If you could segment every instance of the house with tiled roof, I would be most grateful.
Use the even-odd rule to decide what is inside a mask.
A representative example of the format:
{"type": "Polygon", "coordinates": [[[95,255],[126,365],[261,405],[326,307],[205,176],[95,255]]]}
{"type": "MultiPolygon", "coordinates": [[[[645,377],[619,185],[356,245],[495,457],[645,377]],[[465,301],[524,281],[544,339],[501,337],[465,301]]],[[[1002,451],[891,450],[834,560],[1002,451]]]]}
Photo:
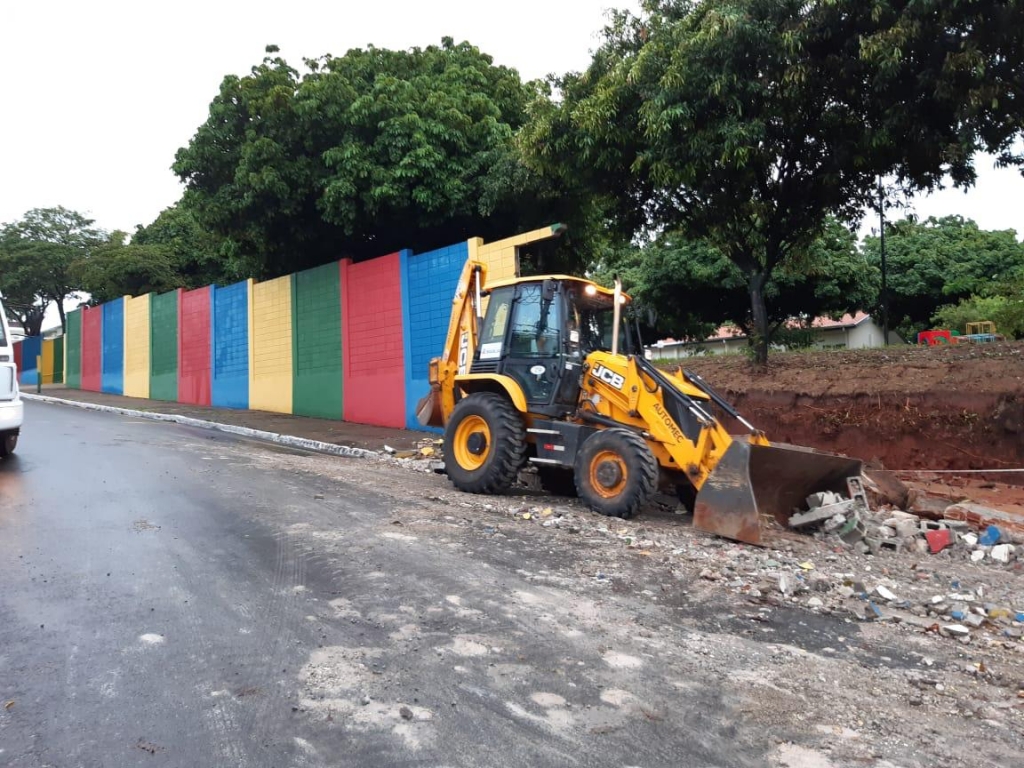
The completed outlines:
{"type": "MultiPolygon", "coordinates": [[[[809,326],[815,333],[813,347],[821,349],[854,349],[884,346],[882,328],[868,313],[858,312],[852,315],[847,313],[837,320],[825,317],[815,318],[809,326]]],[[[723,325],[708,338],[700,341],[677,341],[673,339],[663,339],[647,347],[655,359],[679,359],[697,354],[741,352],[748,347],[748,338],[741,329],[733,325],[723,325]]],[[[904,340],[890,328],[889,344],[905,344],[904,340]]],[[[793,327],[799,326],[794,320],[793,327]]]]}

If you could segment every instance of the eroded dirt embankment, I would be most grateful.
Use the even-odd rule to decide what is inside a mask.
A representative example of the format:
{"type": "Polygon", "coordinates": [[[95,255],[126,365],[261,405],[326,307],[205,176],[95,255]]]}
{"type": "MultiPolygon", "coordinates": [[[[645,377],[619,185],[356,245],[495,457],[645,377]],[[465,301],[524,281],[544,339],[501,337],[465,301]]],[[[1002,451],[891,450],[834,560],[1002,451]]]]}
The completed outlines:
{"type": "MultiPolygon", "coordinates": [[[[804,395],[750,391],[733,397],[738,409],[757,427],[764,430],[770,439],[854,456],[889,469],[1002,469],[1024,467],[1024,400],[1012,395],[978,395],[956,392],[909,395],[884,394],[812,397],[804,395]]],[[[1024,476],[1015,476],[1023,484],[1024,476]]]]}
{"type": "MultiPolygon", "coordinates": [[[[775,354],[764,372],[753,369],[742,355],[687,359],[683,366],[698,373],[736,404],[742,414],[775,441],[798,444],[850,455],[893,469],[1003,469],[1024,467],[1024,342],[933,348],[906,347],[876,350],[775,354]]],[[[1003,481],[1024,485],[1023,473],[1002,475],[1003,481]]]]}

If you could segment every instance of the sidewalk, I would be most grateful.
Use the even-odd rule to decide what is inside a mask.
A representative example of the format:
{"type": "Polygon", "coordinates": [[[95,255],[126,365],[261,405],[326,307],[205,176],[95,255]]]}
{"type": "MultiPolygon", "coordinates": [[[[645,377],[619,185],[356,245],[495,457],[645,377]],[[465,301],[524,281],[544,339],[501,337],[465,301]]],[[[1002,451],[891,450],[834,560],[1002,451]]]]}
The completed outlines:
{"type": "MultiPolygon", "coordinates": [[[[48,397],[142,411],[180,416],[286,435],[327,443],[379,452],[383,451],[385,444],[397,450],[414,449],[420,441],[432,436],[428,433],[359,424],[332,420],[248,410],[239,410],[190,405],[71,389],[58,385],[43,385],[42,394],[48,397]]],[[[26,394],[34,394],[36,387],[25,387],[26,394]]]]}

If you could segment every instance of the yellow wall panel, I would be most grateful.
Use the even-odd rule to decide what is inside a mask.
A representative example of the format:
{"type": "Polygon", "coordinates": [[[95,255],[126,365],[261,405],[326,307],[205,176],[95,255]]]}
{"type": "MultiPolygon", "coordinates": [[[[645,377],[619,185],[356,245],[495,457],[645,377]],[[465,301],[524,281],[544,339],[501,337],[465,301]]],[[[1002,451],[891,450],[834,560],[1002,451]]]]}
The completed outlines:
{"type": "Polygon", "coordinates": [[[124,300],[124,375],[123,390],[126,397],[150,398],[151,337],[150,330],[150,294],[134,298],[126,296],[124,300]]]}
{"type": "Polygon", "coordinates": [[[485,244],[481,238],[473,238],[469,240],[469,258],[484,262],[487,266],[487,281],[490,282],[519,277],[519,264],[518,247],[524,245],[557,236],[564,228],[560,225],[553,225],[485,244]]]}
{"type": "Polygon", "coordinates": [[[293,381],[292,340],[291,275],[252,285],[250,340],[250,382],[249,405],[250,409],[286,413],[292,413],[292,385],[293,381]]]}
{"type": "Polygon", "coordinates": [[[39,372],[43,384],[53,383],[54,363],[54,340],[42,340],[41,351],[41,368],[39,372]]]}

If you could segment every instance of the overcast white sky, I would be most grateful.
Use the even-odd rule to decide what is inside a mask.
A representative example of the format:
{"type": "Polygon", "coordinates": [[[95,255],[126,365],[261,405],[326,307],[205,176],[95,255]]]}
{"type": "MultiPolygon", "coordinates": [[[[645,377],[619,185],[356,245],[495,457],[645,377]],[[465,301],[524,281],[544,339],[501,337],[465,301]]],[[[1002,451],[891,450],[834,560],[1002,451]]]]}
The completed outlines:
{"type": "MultiPolygon", "coordinates": [[[[244,74],[262,59],[265,44],[275,43],[290,62],[367,45],[396,48],[436,44],[444,35],[471,42],[527,79],[586,67],[607,7],[636,6],[627,0],[517,0],[503,4],[464,0],[380,0],[367,2],[306,0],[179,0],[173,3],[135,0],[0,0],[0,90],[3,106],[0,122],[0,223],[15,220],[31,208],[61,205],[89,214],[101,228],[132,231],[136,224],[147,224],[180,196],[181,188],[169,168],[176,150],[185,144],[206,117],[209,103],[226,73],[244,74]]],[[[1024,181],[1016,170],[992,170],[990,159],[979,160],[980,181],[972,192],[945,191],[917,203],[920,216],[958,213],[976,220],[983,227],[1024,229],[1021,215],[1024,181]]]]}

